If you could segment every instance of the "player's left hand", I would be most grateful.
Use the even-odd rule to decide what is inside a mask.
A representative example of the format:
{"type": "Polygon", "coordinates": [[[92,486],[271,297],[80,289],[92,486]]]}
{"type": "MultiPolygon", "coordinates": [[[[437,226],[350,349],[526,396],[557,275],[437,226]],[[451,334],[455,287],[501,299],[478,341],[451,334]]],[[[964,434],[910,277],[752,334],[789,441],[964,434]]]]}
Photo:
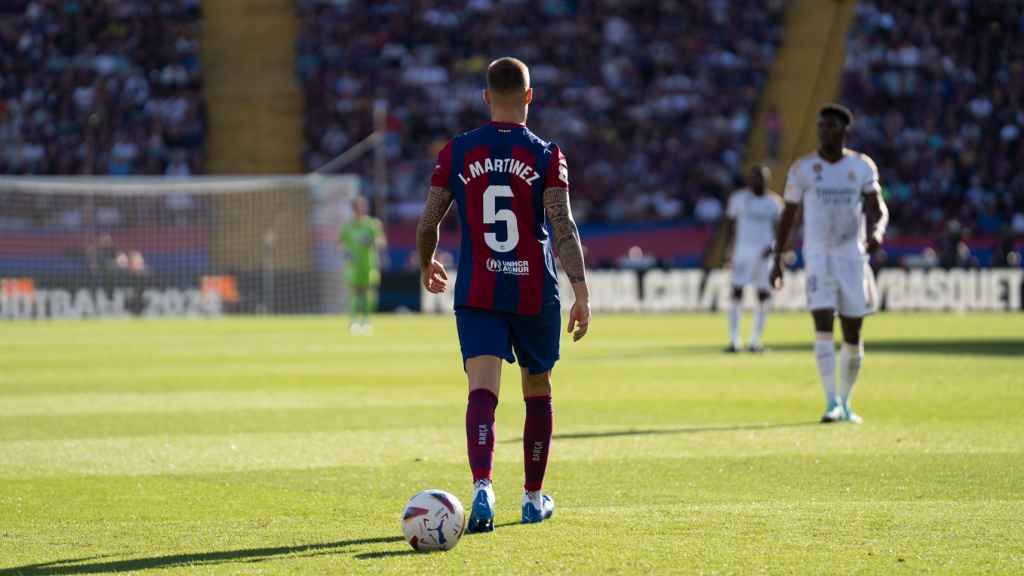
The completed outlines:
{"type": "Polygon", "coordinates": [[[446,290],[448,283],[448,279],[446,271],[443,265],[435,259],[425,268],[421,270],[421,280],[423,285],[429,292],[437,294],[442,293],[446,290]]]}
{"type": "Polygon", "coordinates": [[[866,250],[869,255],[873,255],[880,249],[881,245],[881,240],[872,234],[871,236],[868,236],[866,243],[866,250]]]}
{"type": "Polygon", "coordinates": [[[567,332],[573,334],[573,342],[578,341],[586,335],[591,317],[591,309],[588,301],[577,299],[573,305],[570,312],[568,321],[567,332]]]}
{"type": "Polygon", "coordinates": [[[776,290],[782,289],[783,283],[783,272],[781,262],[779,258],[774,258],[772,262],[772,269],[770,273],[769,280],[772,287],[776,290]]]}

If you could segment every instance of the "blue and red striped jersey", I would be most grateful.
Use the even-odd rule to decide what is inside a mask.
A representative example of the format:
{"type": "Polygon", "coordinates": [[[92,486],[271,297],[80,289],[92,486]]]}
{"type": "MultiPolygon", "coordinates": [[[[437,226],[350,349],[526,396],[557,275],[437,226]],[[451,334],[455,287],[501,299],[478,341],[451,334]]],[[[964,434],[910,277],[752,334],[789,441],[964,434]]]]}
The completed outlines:
{"type": "Polygon", "coordinates": [[[455,289],[455,305],[529,315],[539,314],[542,306],[559,302],[555,269],[543,205],[543,190],[554,187],[568,188],[568,173],[566,161],[558,146],[538,137],[523,124],[492,122],[482,127],[455,137],[440,151],[430,185],[451,190],[457,207],[462,231],[461,250],[455,289]]]}

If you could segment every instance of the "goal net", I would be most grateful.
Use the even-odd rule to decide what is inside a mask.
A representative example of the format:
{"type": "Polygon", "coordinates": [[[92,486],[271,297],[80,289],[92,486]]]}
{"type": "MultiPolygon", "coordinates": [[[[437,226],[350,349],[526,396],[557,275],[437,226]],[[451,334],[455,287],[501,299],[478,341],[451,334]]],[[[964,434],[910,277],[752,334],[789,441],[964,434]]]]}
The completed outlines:
{"type": "Polygon", "coordinates": [[[337,245],[337,231],[351,213],[351,201],[359,191],[357,176],[309,176],[285,177],[100,178],[96,177],[0,177],[0,319],[23,319],[143,316],[216,316],[224,314],[299,314],[331,313],[343,311],[342,255],[337,245]]]}

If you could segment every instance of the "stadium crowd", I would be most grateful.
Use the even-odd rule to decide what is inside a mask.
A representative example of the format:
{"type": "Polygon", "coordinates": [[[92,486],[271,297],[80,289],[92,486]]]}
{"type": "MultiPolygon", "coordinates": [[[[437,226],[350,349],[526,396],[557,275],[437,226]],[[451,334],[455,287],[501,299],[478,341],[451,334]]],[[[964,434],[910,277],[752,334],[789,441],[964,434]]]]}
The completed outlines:
{"type": "Polygon", "coordinates": [[[10,0],[0,3],[0,170],[8,174],[187,174],[203,172],[205,127],[198,52],[199,0],[10,0]]]}
{"type": "Polygon", "coordinates": [[[913,0],[860,1],[856,19],[849,36],[842,97],[857,114],[852,144],[876,159],[892,216],[893,232],[923,235],[942,233],[951,237],[1024,235],[1024,156],[1021,133],[1024,128],[1024,4],[1017,2],[989,2],[948,0],[926,3],[913,0]]]}
{"type": "MultiPolygon", "coordinates": [[[[187,175],[204,172],[206,128],[199,61],[200,0],[8,0],[0,3],[0,174],[187,175]]],[[[57,224],[74,229],[85,216],[74,197],[48,197],[27,205],[9,198],[2,217],[7,226],[57,224]]],[[[177,218],[176,206],[137,202],[131,206],[114,204],[97,212],[116,225],[138,210],[153,212],[147,216],[177,218]]]]}
{"type": "Polygon", "coordinates": [[[389,192],[398,203],[391,216],[415,218],[421,206],[423,190],[438,150],[450,136],[486,122],[486,108],[480,97],[484,67],[496,55],[514,55],[530,64],[536,98],[528,122],[538,134],[557,141],[567,155],[574,184],[574,213],[584,222],[720,218],[723,198],[735,185],[757,99],[780,39],[784,0],[751,3],[722,0],[643,1],[505,0],[432,1],[386,0],[375,2],[297,0],[301,24],[297,66],[306,95],[306,167],[315,169],[372,131],[372,101],[379,96],[388,98],[392,180],[389,192]]]}
{"type": "MultiPolygon", "coordinates": [[[[539,134],[556,140],[567,154],[574,186],[574,212],[583,224],[656,221],[712,223],[722,218],[725,198],[737,183],[753,111],[781,37],[785,0],[748,3],[735,0],[598,0],[590,3],[571,0],[295,0],[300,24],[296,68],[305,93],[306,168],[314,169],[373,131],[373,100],[387,99],[391,217],[416,219],[434,156],[449,136],[485,122],[487,110],[479,95],[485,66],[494,55],[510,53],[530,63],[536,92],[529,123],[539,134]]],[[[892,233],[948,238],[945,261],[955,258],[961,241],[977,236],[996,237],[1001,246],[1024,234],[1024,173],[1013,168],[1024,163],[1024,3],[941,0],[926,7],[914,0],[863,0],[849,35],[842,98],[858,115],[851,144],[876,158],[892,213],[892,233]]],[[[186,175],[204,173],[206,124],[199,59],[200,0],[0,0],[0,174],[186,175]]],[[[206,213],[201,201],[182,194],[151,201],[110,202],[85,209],[74,196],[15,197],[1,193],[0,229],[52,226],[75,229],[87,222],[110,228],[142,222],[191,223],[206,213]]],[[[781,131],[777,111],[769,111],[769,149],[778,148],[781,131]]],[[[351,170],[372,175],[370,157],[351,170]]]]}

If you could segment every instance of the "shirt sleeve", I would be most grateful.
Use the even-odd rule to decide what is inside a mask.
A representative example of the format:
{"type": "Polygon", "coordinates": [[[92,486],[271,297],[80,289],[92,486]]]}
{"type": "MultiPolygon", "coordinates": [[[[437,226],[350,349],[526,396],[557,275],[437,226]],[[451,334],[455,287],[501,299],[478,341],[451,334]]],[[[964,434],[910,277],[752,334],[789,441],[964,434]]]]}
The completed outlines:
{"type": "Polygon", "coordinates": [[[553,145],[553,148],[550,159],[545,184],[545,189],[552,188],[569,188],[569,178],[568,174],[567,161],[563,153],[557,145],[553,145]]]}
{"type": "Polygon", "coordinates": [[[450,176],[452,155],[451,144],[449,140],[439,153],[430,181],[430,186],[448,189],[450,188],[450,176]]]}
{"type": "Polygon", "coordinates": [[[876,165],[870,157],[862,154],[861,156],[865,163],[865,174],[863,180],[861,192],[864,194],[878,194],[881,190],[878,170],[876,165]]]}
{"type": "Polygon", "coordinates": [[[804,186],[800,179],[799,160],[797,160],[791,166],[787,175],[784,191],[784,201],[791,203],[801,203],[804,193],[804,186]]]}

